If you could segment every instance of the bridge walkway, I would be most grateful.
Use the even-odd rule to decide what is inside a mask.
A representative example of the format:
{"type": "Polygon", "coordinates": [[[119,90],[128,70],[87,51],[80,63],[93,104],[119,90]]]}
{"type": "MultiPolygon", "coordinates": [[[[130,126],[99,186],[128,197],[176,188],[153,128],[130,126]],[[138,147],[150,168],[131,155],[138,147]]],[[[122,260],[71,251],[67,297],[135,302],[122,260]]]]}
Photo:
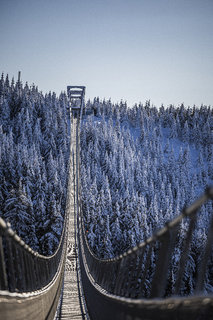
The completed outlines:
{"type": "Polygon", "coordinates": [[[78,251],[76,238],[77,200],[77,173],[76,167],[78,136],[78,123],[79,119],[72,117],[71,136],[70,165],[69,182],[70,186],[68,188],[70,191],[67,197],[67,207],[69,219],[67,251],[67,256],[65,266],[65,270],[63,290],[61,300],[61,305],[59,308],[56,319],[58,320],[73,319],[77,320],[80,319],[85,319],[85,315],[83,309],[81,298],[79,278],[79,273],[77,260],[78,258],[78,251]]]}

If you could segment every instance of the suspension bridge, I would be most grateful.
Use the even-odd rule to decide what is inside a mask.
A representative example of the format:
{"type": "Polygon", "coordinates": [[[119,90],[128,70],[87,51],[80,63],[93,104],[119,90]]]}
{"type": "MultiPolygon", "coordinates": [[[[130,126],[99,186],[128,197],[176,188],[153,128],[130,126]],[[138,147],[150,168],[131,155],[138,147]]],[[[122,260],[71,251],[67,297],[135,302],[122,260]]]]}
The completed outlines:
{"type": "Polygon", "coordinates": [[[9,224],[0,218],[0,319],[5,320],[57,319],[126,320],[185,319],[213,319],[213,294],[204,293],[205,277],[210,259],[212,259],[213,225],[213,214],[211,218],[206,243],[198,266],[194,276],[195,280],[192,294],[185,296],[181,295],[181,286],[190,251],[200,207],[213,198],[213,188],[208,188],[202,196],[173,220],[168,223],[144,242],[113,259],[101,260],[94,255],[89,246],[84,227],[81,206],[80,163],[80,132],[82,115],[84,104],[85,87],[73,86],[68,86],[68,95],[70,102],[68,109],[70,113],[71,125],[71,131],[69,175],[65,219],[59,246],[53,256],[43,256],[34,251],[18,237],[9,224]],[[174,291],[169,293],[169,279],[171,275],[171,263],[176,244],[179,238],[180,224],[186,220],[187,229],[182,244],[182,250],[178,267],[175,273],[174,291]]]}

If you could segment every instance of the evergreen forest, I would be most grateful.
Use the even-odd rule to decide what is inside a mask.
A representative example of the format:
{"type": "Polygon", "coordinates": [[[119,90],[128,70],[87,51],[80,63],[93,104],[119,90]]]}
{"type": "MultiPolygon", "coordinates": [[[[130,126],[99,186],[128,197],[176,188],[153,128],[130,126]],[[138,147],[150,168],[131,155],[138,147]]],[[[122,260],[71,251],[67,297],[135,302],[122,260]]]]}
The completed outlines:
{"type": "Polygon", "coordinates": [[[24,87],[20,81],[14,82],[14,78],[10,83],[8,76],[4,79],[3,73],[0,82],[0,216],[10,223],[12,227],[23,240],[35,250],[45,255],[49,255],[53,253],[58,245],[63,225],[63,219],[65,210],[67,179],[67,167],[69,156],[69,142],[68,125],[66,111],[66,95],[62,93],[58,99],[54,93],[42,94],[35,85],[30,86],[26,83],[24,87]]]}

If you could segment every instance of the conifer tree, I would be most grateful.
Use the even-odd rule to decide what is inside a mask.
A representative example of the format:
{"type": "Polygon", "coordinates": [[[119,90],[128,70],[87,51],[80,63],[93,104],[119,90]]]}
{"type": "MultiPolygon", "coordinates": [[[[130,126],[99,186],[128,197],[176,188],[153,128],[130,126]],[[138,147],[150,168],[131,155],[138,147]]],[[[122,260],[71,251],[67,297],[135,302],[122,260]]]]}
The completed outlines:
{"type": "Polygon", "coordinates": [[[12,227],[23,240],[33,248],[36,249],[38,248],[38,240],[35,233],[34,217],[32,209],[32,204],[30,200],[29,200],[24,192],[21,180],[20,179],[18,189],[12,189],[9,194],[4,204],[4,219],[11,223],[12,227]]]}

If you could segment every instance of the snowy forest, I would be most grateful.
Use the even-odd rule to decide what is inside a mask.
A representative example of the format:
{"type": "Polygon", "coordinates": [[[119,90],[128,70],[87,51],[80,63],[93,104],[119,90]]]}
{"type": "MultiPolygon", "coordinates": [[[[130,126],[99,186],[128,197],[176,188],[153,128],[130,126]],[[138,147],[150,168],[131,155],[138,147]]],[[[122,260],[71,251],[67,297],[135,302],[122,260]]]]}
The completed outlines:
{"type": "MultiPolygon", "coordinates": [[[[207,185],[211,185],[213,181],[213,109],[206,106],[187,108],[182,105],[176,109],[173,105],[166,109],[163,105],[160,109],[150,106],[149,100],[144,105],[140,104],[130,109],[125,103],[113,104],[109,101],[101,101],[97,98],[92,102],[88,101],[86,110],[87,114],[83,120],[81,134],[81,184],[82,192],[81,196],[85,225],[89,243],[96,255],[100,258],[113,258],[146,239],[180,213],[183,208],[190,205],[205,189],[207,185]]],[[[207,236],[210,215],[212,214],[212,204],[210,201],[200,210],[184,277],[184,285],[182,289],[182,294],[190,294],[194,286],[194,276],[207,236]]],[[[175,275],[180,257],[185,233],[188,228],[188,221],[184,220],[181,224],[178,243],[172,258],[172,269],[170,283],[170,294],[174,288],[175,275]]],[[[206,281],[206,292],[213,292],[213,270],[210,266],[206,281]]],[[[155,259],[153,254],[153,264],[155,259]]]]}
{"type": "MultiPolygon", "coordinates": [[[[89,242],[97,255],[103,258],[114,256],[141,242],[179,213],[186,206],[193,202],[213,180],[213,111],[210,107],[202,106],[198,108],[171,107],[158,109],[151,107],[149,102],[130,109],[122,102],[118,105],[114,105],[109,101],[100,102],[97,98],[93,103],[88,102],[86,110],[92,110],[93,115],[88,115],[83,121],[81,133],[81,172],[82,202],[89,242]]],[[[202,210],[202,220],[199,226],[199,246],[205,239],[209,207],[202,210]]]]}
{"type": "Polygon", "coordinates": [[[55,94],[51,93],[44,95],[33,85],[29,87],[27,83],[24,87],[20,81],[14,82],[14,79],[10,82],[7,75],[5,79],[3,73],[0,82],[0,216],[10,223],[12,227],[23,240],[35,250],[45,255],[52,254],[58,246],[63,225],[63,218],[65,210],[67,178],[67,166],[69,155],[69,139],[66,112],[66,95],[62,93],[58,99],[55,94]]]}
{"type": "MultiPolygon", "coordinates": [[[[148,101],[144,104],[140,103],[129,109],[125,102],[113,103],[109,100],[96,99],[87,101],[81,125],[81,201],[85,227],[89,243],[95,255],[104,259],[116,256],[146,239],[167,222],[179,214],[184,207],[190,205],[213,181],[213,109],[209,106],[192,107],[174,106],[156,108],[148,101]]],[[[24,85],[19,81],[11,81],[2,74],[0,82],[0,216],[8,221],[21,238],[35,250],[46,255],[52,254],[57,247],[62,229],[65,210],[70,137],[69,130],[69,119],[67,113],[67,96],[62,92],[58,98],[55,93],[44,94],[34,85],[24,85]]],[[[193,279],[189,274],[193,274],[206,240],[212,204],[208,203],[200,211],[190,253],[185,282],[189,294],[193,279]]],[[[187,220],[181,224],[180,237],[172,261],[174,272],[181,254],[181,240],[187,228],[187,220]]],[[[208,270],[206,291],[213,291],[212,283],[213,271],[208,270]]]]}

